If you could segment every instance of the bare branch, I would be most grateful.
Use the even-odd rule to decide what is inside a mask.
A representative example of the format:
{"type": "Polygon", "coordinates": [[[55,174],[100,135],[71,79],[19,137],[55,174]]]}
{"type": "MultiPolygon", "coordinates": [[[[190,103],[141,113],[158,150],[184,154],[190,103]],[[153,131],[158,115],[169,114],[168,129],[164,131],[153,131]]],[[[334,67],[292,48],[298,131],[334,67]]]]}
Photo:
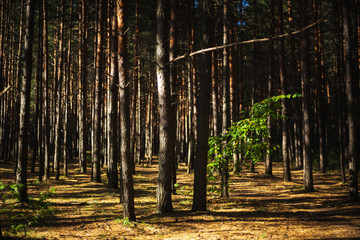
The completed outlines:
{"type": "Polygon", "coordinates": [[[1,97],[6,94],[6,92],[10,90],[11,86],[10,84],[9,86],[5,88],[1,93],[0,91],[0,97],[1,97]]]}
{"type": "Polygon", "coordinates": [[[221,50],[225,48],[229,48],[235,46],[248,44],[253,43],[266,42],[275,39],[283,38],[299,34],[315,26],[325,20],[333,11],[330,11],[320,19],[317,21],[299,30],[292,32],[275,36],[273,37],[259,39],[255,39],[232,43],[220,46],[217,46],[209,48],[199,50],[191,53],[187,53],[183,55],[179,56],[171,61],[167,63],[170,64],[177,61],[200,54],[203,54],[207,52],[216,51],[221,50]]]}

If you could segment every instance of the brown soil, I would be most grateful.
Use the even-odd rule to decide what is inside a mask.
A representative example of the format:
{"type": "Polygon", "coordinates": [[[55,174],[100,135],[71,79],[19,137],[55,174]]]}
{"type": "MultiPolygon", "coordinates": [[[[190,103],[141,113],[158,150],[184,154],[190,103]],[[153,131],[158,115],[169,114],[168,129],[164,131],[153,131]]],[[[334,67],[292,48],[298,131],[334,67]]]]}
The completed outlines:
{"type": "MultiPolygon", "coordinates": [[[[274,169],[274,177],[268,177],[263,174],[264,170],[262,163],[257,164],[256,169],[257,173],[243,172],[240,177],[232,176],[230,199],[220,199],[214,194],[210,194],[208,198],[208,212],[191,213],[193,174],[186,174],[185,167],[181,166],[179,170],[177,195],[172,196],[175,213],[169,215],[161,216],[156,213],[156,196],[157,166],[146,167],[142,166],[137,166],[135,178],[137,222],[128,224],[122,220],[122,207],[119,203],[119,195],[117,191],[108,189],[105,184],[90,183],[90,174],[79,174],[74,163],[70,167],[71,176],[61,177],[60,181],[51,180],[29,188],[29,196],[36,196],[40,192],[46,191],[50,186],[55,187],[57,195],[48,200],[57,211],[54,215],[46,218],[45,226],[31,227],[27,235],[33,238],[58,239],[360,239],[360,204],[348,202],[347,185],[342,184],[338,173],[314,174],[315,192],[307,193],[302,190],[302,170],[296,170],[292,171],[293,182],[282,182],[282,166],[276,162],[274,169]]],[[[13,179],[13,166],[0,164],[0,181],[9,183],[9,179],[13,179]]],[[[4,233],[9,226],[7,216],[2,214],[0,218],[4,233]]],[[[106,181],[105,173],[102,181],[106,181]]]]}

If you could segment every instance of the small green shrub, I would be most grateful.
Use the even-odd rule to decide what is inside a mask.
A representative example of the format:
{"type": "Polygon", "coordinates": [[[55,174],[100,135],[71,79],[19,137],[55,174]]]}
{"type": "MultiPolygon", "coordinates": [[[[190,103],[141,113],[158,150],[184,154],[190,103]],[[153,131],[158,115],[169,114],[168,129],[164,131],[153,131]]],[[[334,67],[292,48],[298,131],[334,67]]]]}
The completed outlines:
{"type": "MultiPolygon", "coordinates": [[[[18,189],[21,188],[21,184],[11,184],[7,185],[0,182],[0,198],[4,206],[1,211],[9,219],[10,229],[9,233],[17,237],[22,236],[26,238],[28,229],[33,226],[40,225],[44,223],[44,217],[48,215],[54,214],[55,210],[47,200],[55,195],[55,189],[51,186],[47,192],[40,193],[39,199],[34,199],[30,198],[28,202],[24,203],[20,202],[18,189]]],[[[34,185],[40,183],[37,181],[30,181],[27,185],[34,185]]]]}
{"type": "MultiPolygon", "coordinates": [[[[270,153],[278,149],[279,145],[270,145],[269,140],[271,136],[267,125],[269,116],[272,124],[273,123],[286,116],[281,115],[281,101],[288,99],[297,98],[301,96],[300,94],[290,94],[286,95],[273,96],[255,104],[251,108],[249,112],[243,112],[242,120],[235,123],[228,129],[226,133],[218,136],[213,136],[209,138],[208,163],[207,167],[208,169],[208,182],[216,182],[219,175],[230,172],[229,160],[234,154],[241,152],[245,154],[245,157],[252,159],[253,162],[257,162],[264,158],[266,152],[270,153]]],[[[219,192],[221,188],[220,188],[215,185],[213,185],[207,189],[212,192],[219,192]]]]}

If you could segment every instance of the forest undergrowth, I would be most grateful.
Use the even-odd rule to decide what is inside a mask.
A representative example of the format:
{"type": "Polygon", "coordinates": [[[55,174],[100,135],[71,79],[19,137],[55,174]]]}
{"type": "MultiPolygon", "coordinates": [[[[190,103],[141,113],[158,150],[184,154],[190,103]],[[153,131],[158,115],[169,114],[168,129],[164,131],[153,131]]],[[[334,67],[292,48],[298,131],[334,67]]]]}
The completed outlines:
{"type": "MultiPolygon", "coordinates": [[[[22,216],[29,216],[29,210],[19,208],[15,211],[9,208],[17,201],[1,203],[1,223],[3,234],[9,238],[48,239],[360,239],[360,203],[349,203],[347,188],[342,184],[338,171],[322,174],[314,172],[315,192],[308,193],[303,190],[303,170],[292,170],[293,182],[282,181],[282,164],[274,163],[274,177],[265,176],[262,161],[256,164],[255,173],[245,170],[238,176],[232,174],[230,186],[231,190],[229,199],[221,199],[214,193],[208,194],[208,212],[191,212],[193,174],[186,174],[186,166],[180,166],[178,170],[177,194],[172,196],[175,213],[163,216],[157,214],[156,205],[157,165],[149,166],[136,166],[135,183],[135,203],[137,222],[130,222],[123,218],[122,206],[119,201],[119,192],[106,187],[106,174],[102,175],[103,183],[90,183],[90,173],[82,174],[77,170],[76,161],[70,164],[69,176],[61,177],[59,181],[54,180],[32,184],[29,188],[29,196],[41,203],[41,196],[48,194],[42,200],[50,210],[42,213],[43,220],[29,226],[24,226],[16,231],[12,228],[27,223],[22,216]]],[[[4,184],[14,183],[13,174],[14,166],[0,163],[0,181],[4,184]]],[[[36,177],[30,174],[29,179],[34,181],[36,177]]],[[[4,196],[5,188],[0,192],[4,196]]]]}

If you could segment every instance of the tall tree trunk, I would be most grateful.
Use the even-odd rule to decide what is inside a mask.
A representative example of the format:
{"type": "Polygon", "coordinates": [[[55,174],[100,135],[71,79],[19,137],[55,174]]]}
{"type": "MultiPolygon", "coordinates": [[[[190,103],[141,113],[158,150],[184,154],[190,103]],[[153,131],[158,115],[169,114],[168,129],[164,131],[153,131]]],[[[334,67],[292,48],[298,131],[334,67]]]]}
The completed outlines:
{"type": "Polygon", "coordinates": [[[39,94],[40,97],[39,102],[40,104],[39,109],[38,130],[38,150],[37,150],[39,154],[39,172],[38,177],[39,181],[42,181],[42,178],[44,174],[44,145],[43,147],[44,139],[43,127],[44,125],[44,109],[43,86],[43,79],[42,75],[43,69],[43,20],[42,5],[42,1],[38,1],[39,10],[38,41],[38,51],[37,74],[37,78],[39,94]]]}
{"type": "Polygon", "coordinates": [[[126,47],[126,33],[125,14],[126,8],[125,1],[121,0],[117,0],[117,26],[119,35],[118,40],[118,59],[117,57],[118,65],[119,91],[120,109],[120,115],[121,143],[120,141],[122,168],[121,167],[122,174],[123,190],[124,202],[123,200],[124,208],[124,217],[128,218],[131,222],[136,220],[134,209],[134,196],[133,175],[133,171],[132,162],[130,156],[130,118],[129,97],[130,89],[127,83],[128,79],[126,75],[127,69],[126,70],[125,60],[127,56],[126,47]]]}
{"type": "MultiPolygon", "coordinates": [[[[303,167],[301,142],[301,133],[300,128],[301,122],[299,118],[299,112],[298,110],[299,106],[299,102],[295,101],[293,105],[292,110],[294,118],[293,124],[294,140],[294,144],[295,164],[296,168],[300,169],[303,167]]],[[[297,59],[296,48],[295,36],[290,36],[290,66],[294,66],[291,70],[291,79],[293,79],[292,85],[296,87],[291,90],[296,92],[300,91],[300,85],[301,85],[299,81],[297,72],[298,72],[298,65],[297,59]]],[[[292,0],[287,0],[288,16],[289,32],[294,32],[294,5],[292,0]]]]}
{"type": "MultiPolygon", "coordinates": [[[[174,128],[175,134],[177,130],[177,119],[175,115],[177,110],[176,97],[176,89],[177,78],[175,64],[171,61],[176,57],[177,51],[177,14],[178,0],[171,0],[170,35],[169,56],[170,66],[169,73],[171,98],[172,106],[171,104],[174,120],[173,118],[175,130],[174,128]]],[[[172,173],[172,180],[173,192],[176,192],[175,188],[176,180],[177,159],[175,156],[171,165],[172,173]]],[[[175,155],[179,150],[176,146],[178,146],[177,141],[176,137],[175,145],[175,155]]]]}
{"type": "MultiPolygon", "coordinates": [[[[222,93],[222,134],[226,135],[226,132],[230,126],[230,111],[229,80],[229,53],[228,48],[224,48],[223,53],[223,64],[222,93]]],[[[225,197],[225,198],[229,197],[228,186],[229,171],[228,166],[229,159],[226,159],[221,168],[221,197],[225,197]]],[[[229,10],[228,12],[229,4],[228,0],[224,0],[223,13],[223,45],[227,45],[229,43],[228,34],[228,29],[229,29],[228,25],[229,17],[228,19],[229,10]]]]}
{"type": "Polygon", "coordinates": [[[168,25],[170,17],[170,2],[165,0],[157,0],[157,22],[156,45],[157,66],[156,69],[157,74],[158,94],[160,121],[159,138],[161,139],[159,149],[159,171],[157,193],[157,209],[160,214],[168,213],[173,211],[171,196],[172,191],[171,164],[175,156],[174,152],[175,136],[174,126],[172,121],[173,115],[171,104],[170,82],[167,64],[169,57],[169,43],[168,45],[169,27],[168,25]]]}
{"type": "MultiPolygon", "coordinates": [[[[21,67],[22,61],[19,60],[17,63],[17,68],[16,85],[16,89],[17,91],[15,101],[15,127],[14,131],[17,132],[19,131],[19,123],[20,103],[20,99],[18,96],[20,95],[21,77],[22,73],[22,69],[21,67]]],[[[19,31],[19,42],[17,54],[19,58],[20,59],[21,59],[23,50],[23,44],[22,46],[23,36],[23,28],[24,8],[24,0],[22,0],[20,4],[21,4],[20,22],[19,31]]],[[[18,134],[15,134],[15,139],[13,140],[17,141],[18,139],[18,134]]],[[[0,47],[0,56],[2,56],[2,47],[0,47]]],[[[1,10],[4,11],[4,5],[1,10]]],[[[1,46],[2,44],[2,39],[0,42],[1,46]]],[[[3,20],[2,19],[0,24],[2,24],[3,20]]],[[[17,154],[15,151],[15,153],[17,159],[17,154]]],[[[1,62],[0,66],[2,66],[1,62]]],[[[0,68],[0,72],[2,71],[0,68]]],[[[2,76],[1,73],[0,76],[2,76]]],[[[3,38],[2,36],[1,39],[3,38]]]]}
{"type": "Polygon", "coordinates": [[[354,80],[355,74],[352,56],[353,47],[351,41],[351,32],[350,7],[350,0],[342,0],[343,26],[343,31],[345,47],[345,72],[346,92],[346,96],[348,111],[347,117],[349,130],[349,172],[349,193],[351,201],[359,201],[358,190],[358,172],[359,150],[357,145],[358,143],[358,130],[356,126],[355,98],[355,91],[354,87],[355,79],[354,80]]]}
{"type": "MultiPolygon", "coordinates": [[[[39,13],[39,22],[38,39],[37,37],[38,46],[36,68],[36,101],[34,125],[35,125],[34,134],[34,138],[35,136],[34,142],[33,155],[31,165],[31,173],[35,172],[36,159],[38,156],[39,162],[39,171],[42,164],[41,162],[42,154],[42,145],[41,147],[42,141],[42,114],[42,77],[41,75],[42,69],[42,24],[41,13],[39,13]]],[[[41,3],[39,0],[39,6],[41,3]]]]}
{"type": "Polygon", "coordinates": [[[117,122],[118,100],[118,76],[116,75],[117,71],[117,23],[116,8],[114,4],[111,5],[114,10],[111,17],[111,47],[110,52],[111,56],[110,67],[109,98],[108,109],[109,127],[108,129],[109,145],[108,144],[109,151],[109,156],[107,169],[108,185],[109,188],[118,189],[118,173],[117,169],[118,163],[118,134],[117,136],[118,128],[117,122]]]}
{"type": "MultiPolygon", "coordinates": [[[[301,72],[302,90],[303,102],[302,100],[303,123],[303,138],[304,172],[304,186],[305,190],[310,191],[314,191],[313,184],[312,157],[311,148],[311,141],[310,137],[311,133],[310,126],[310,105],[311,101],[310,90],[310,72],[309,49],[309,32],[308,30],[301,33],[300,38],[300,57],[301,59],[300,64],[301,72]]],[[[308,0],[300,0],[301,16],[301,23],[302,27],[306,27],[308,25],[307,4],[308,0]]]]}
{"type": "Polygon", "coordinates": [[[94,166],[93,177],[93,182],[101,182],[101,156],[100,152],[101,146],[101,136],[100,132],[101,124],[101,100],[103,80],[104,65],[103,48],[102,44],[104,43],[104,35],[103,31],[105,19],[105,9],[107,5],[106,1],[98,1],[97,10],[98,8],[97,33],[96,60],[95,69],[95,92],[94,107],[93,132],[92,136],[93,150],[92,148],[94,166]]]}
{"type": "Polygon", "coordinates": [[[18,191],[21,202],[25,202],[28,200],[27,187],[27,175],[28,143],[28,138],[30,106],[30,92],[31,86],[32,64],[33,38],[34,23],[35,1],[31,0],[26,0],[26,7],[25,25],[24,54],[25,52],[24,61],[22,84],[20,98],[20,120],[19,143],[19,150],[18,157],[17,170],[16,183],[21,184],[18,191]]]}
{"type": "MultiPolygon", "coordinates": [[[[202,56],[201,62],[202,68],[199,85],[199,91],[198,112],[197,120],[202,124],[197,124],[197,133],[196,144],[197,148],[194,174],[194,190],[192,211],[206,211],[206,185],[207,181],[206,177],[207,167],[207,161],[209,130],[210,99],[210,91],[211,71],[212,55],[210,51],[202,56]]],[[[203,20],[203,34],[202,38],[204,48],[207,48],[211,46],[210,39],[211,39],[210,30],[212,26],[211,20],[211,6],[210,0],[204,0],[202,12],[203,20]]]]}
{"type": "MultiPolygon", "coordinates": [[[[4,47],[6,33],[5,28],[6,24],[5,21],[7,13],[6,5],[7,5],[5,1],[1,1],[0,5],[1,9],[0,22],[0,80],[1,78],[0,85],[0,93],[3,93],[4,89],[4,84],[5,80],[3,68],[5,55],[5,45],[4,47]]],[[[5,116],[3,109],[4,101],[1,97],[0,100],[0,146],[4,145],[3,144],[4,139],[4,126],[3,128],[4,114],[5,116]]],[[[4,157],[3,156],[3,151],[1,148],[0,153],[0,158],[4,157]]]]}
{"type": "Polygon", "coordinates": [[[346,172],[345,141],[345,134],[344,127],[346,124],[344,123],[345,119],[344,115],[345,115],[343,106],[345,105],[344,100],[344,93],[343,88],[344,83],[342,68],[343,51],[342,28],[341,30],[342,25],[340,22],[342,9],[338,10],[337,0],[333,0],[333,7],[335,14],[336,21],[335,50],[335,57],[334,61],[336,65],[335,69],[336,77],[335,88],[336,86],[336,100],[337,108],[338,138],[339,154],[340,172],[343,184],[346,182],[346,172]]]}
{"type": "MultiPolygon", "coordinates": [[[[317,93],[317,120],[319,139],[319,154],[320,172],[325,173],[327,165],[326,135],[326,108],[324,96],[325,87],[323,69],[322,53],[321,32],[321,25],[319,25],[314,28],[315,30],[314,37],[315,49],[315,74],[317,93]]],[[[313,12],[316,19],[317,20],[321,18],[321,0],[313,0],[313,12]]]]}
{"type": "Polygon", "coordinates": [[[134,45],[134,71],[133,76],[134,82],[133,80],[132,109],[132,117],[131,122],[132,120],[131,137],[131,157],[133,162],[138,164],[141,160],[136,158],[141,156],[137,152],[137,144],[140,144],[137,142],[138,138],[137,139],[138,134],[141,134],[136,131],[141,129],[137,127],[139,120],[137,116],[138,108],[141,108],[138,99],[141,95],[138,95],[139,77],[139,21],[140,17],[139,8],[139,0],[135,0],[135,22],[134,45]]]}
{"type": "MultiPolygon", "coordinates": [[[[239,120],[239,110],[238,106],[239,104],[239,100],[238,96],[239,92],[238,69],[237,46],[229,47],[229,83],[230,105],[229,103],[230,111],[230,121],[232,125],[239,120]]],[[[230,12],[229,25],[229,42],[238,42],[236,28],[237,24],[235,19],[232,17],[235,15],[230,12]]],[[[234,168],[234,172],[236,170],[236,166],[240,165],[239,159],[239,155],[236,150],[232,155],[234,168]]]]}
{"type": "MultiPolygon", "coordinates": [[[[291,181],[290,162],[288,151],[287,127],[287,119],[284,117],[282,119],[282,144],[283,166],[283,173],[284,181],[291,181]]],[[[285,71],[285,60],[284,43],[284,39],[280,38],[278,42],[278,47],[279,67],[279,71],[281,90],[281,94],[284,95],[286,94],[285,71]]],[[[279,34],[283,34],[283,0],[278,0],[278,20],[279,34]]],[[[285,117],[286,113],[286,104],[284,98],[281,102],[281,115],[285,117]]]]}
{"type": "Polygon", "coordinates": [[[64,19],[64,1],[62,1],[60,8],[60,18],[61,18],[59,26],[58,37],[58,50],[59,56],[55,56],[55,58],[58,58],[57,68],[56,73],[57,71],[57,79],[54,79],[57,83],[58,88],[55,93],[57,96],[57,102],[55,110],[55,137],[54,144],[55,142],[54,155],[55,177],[56,180],[59,180],[60,174],[60,163],[61,141],[61,116],[62,116],[61,112],[62,106],[61,108],[62,101],[61,97],[62,95],[62,91],[63,69],[63,51],[64,19]]]}
{"type": "Polygon", "coordinates": [[[67,52],[67,58],[66,74],[65,91],[65,95],[64,106],[65,104],[64,117],[63,129],[64,135],[63,139],[64,147],[64,154],[63,152],[64,161],[63,172],[64,176],[67,176],[68,170],[68,162],[70,158],[71,154],[71,139],[70,126],[69,128],[70,123],[69,119],[70,113],[70,84],[72,81],[72,72],[71,74],[72,66],[72,58],[71,54],[72,48],[72,29],[73,25],[72,24],[73,4],[73,0],[70,0],[70,10],[69,21],[70,21],[68,37],[67,52]]]}
{"type": "MultiPolygon", "coordinates": [[[[189,174],[191,169],[193,168],[194,156],[194,127],[194,85],[193,81],[194,75],[193,76],[194,70],[194,58],[190,56],[187,60],[187,88],[188,94],[187,98],[188,102],[188,125],[187,158],[187,173],[189,174]]],[[[194,0],[188,0],[188,50],[190,53],[193,52],[194,46],[194,0]]]]}
{"type": "MultiPolygon", "coordinates": [[[[273,60],[275,55],[274,48],[274,41],[272,38],[269,43],[269,64],[268,85],[268,97],[271,97],[273,94],[273,89],[274,69],[274,60],[273,60]]],[[[271,14],[270,37],[274,36],[275,32],[275,17],[274,13],[275,5],[275,0],[271,0],[270,8],[271,14]]],[[[271,152],[267,151],[265,161],[265,172],[266,174],[271,176],[272,174],[272,159],[273,155],[271,152]]],[[[267,140],[268,147],[270,150],[272,138],[271,137],[272,130],[271,123],[271,117],[269,116],[267,120],[267,126],[269,130],[270,134],[270,136],[267,140]]]]}
{"type": "Polygon", "coordinates": [[[43,64],[43,80],[44,88],[43,86],[44,110],[44,122],[43,126],[44,142],[44,180],[50,179],[50,151],[51,153],[50,146],[50,106],[49,85],[50,85],[49,81],[48,56],[48,35],[47,12],[47,0],[42,1],[43,25],[43,64]]]}
{"type": "MultiPolygon", "coordinates": [[[[251,105],[252,107],[255,103],[256,90],[257,78],[257,73],[258,69],[257,68],[259,59],[258,58],[258,44],[254,43],[253,52],[253,78],[251,84],[251,105]]],[[[258,37],[258,26],[257,28],[258,20],[258,15],[257,1],[259,0],[253,0],[254,10],[254,39],[257,39],[258,37]]],[[[253,160],[251,158],[251,172],[255,172],[255,164],[253,160]]]]}
{"type": "Polygon", "coordinates": [[[79,120],[78,118],[79,124],[79,166],[82,173],[86,172],[86,159],[87,137],[87,82],[87,68],[86,70],[87,64],[87,40],[86,36],[87,22],[86,16],[87,16],[87,0],[81,0],[81,11],[79,15],[80,26],[79,29],[79,46],[80,44],[79,51],[79,96],[78,94],[79,100],[79,120]]]}

